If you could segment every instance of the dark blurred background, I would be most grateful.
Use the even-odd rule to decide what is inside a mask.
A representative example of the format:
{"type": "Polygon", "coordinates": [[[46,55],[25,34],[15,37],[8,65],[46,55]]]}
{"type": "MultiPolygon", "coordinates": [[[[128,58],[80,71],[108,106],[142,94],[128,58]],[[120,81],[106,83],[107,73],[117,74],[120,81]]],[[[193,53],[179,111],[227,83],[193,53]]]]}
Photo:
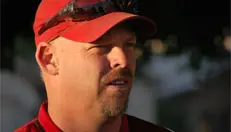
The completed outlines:
{"type": "MultiPolygon", "coordinates": [[[[154,123],[162,125],[172,129],[178,132],[230,132],[230,53],[231,49],[230,18],[230,0],[170,0],[141,0],[138,2],[139,10],[139,14],[153,19],[156,23],[158,31],[154,37],[144,42],[144,46],[136,49],[137,55],[137,77],[135,82],[135,86],[131,94],[129,105],[127,112],[131,114],[154,123]]],[[[16,0],[2,0],[1,3],[1,131],[6,132],[11,131],[30,120],[37,114],[40,103],[46,99],[44,86],[40,78],[40,73],[34,57],[35,47],[32,27],[36,9],[41,0],[18,1],[16,0]]]]}

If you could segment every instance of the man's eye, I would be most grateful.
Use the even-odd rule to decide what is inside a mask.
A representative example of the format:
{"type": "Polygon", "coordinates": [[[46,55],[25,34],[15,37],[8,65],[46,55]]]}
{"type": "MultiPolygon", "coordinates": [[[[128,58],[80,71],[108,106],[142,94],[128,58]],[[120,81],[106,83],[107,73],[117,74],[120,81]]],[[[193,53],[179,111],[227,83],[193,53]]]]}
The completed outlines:
{"type": "Polygon", "coordinates": [[[97,47],[95,48],[106,49],[111,48],[111,45],[99,45],[94,47],[97,47]]]}
{"type": "Polygon", "coordinates": [[[135,47],[136,44],[134,43],[127,43],[126,46],[129,47],[135,47]]]}
{"type": "Polygon", "coordinates": [[[110,51],[112,46],[110,45],[99,45],[94,47],[101,53],[106,53],[110,51]]]}

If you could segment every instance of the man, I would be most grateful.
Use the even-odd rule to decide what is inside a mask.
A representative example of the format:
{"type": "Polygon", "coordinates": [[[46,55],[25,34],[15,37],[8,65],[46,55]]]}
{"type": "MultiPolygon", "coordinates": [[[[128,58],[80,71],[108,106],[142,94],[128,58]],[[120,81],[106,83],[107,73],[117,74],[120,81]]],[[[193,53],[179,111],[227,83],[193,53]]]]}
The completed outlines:
{"type": "Polygon", "coordinates": [[[37,48],[36,53],[36,59],[40,67],[43,79],[46,86],[48,101],[42,104],[37,118],[15,131],[17,132],[30,131],[35,131],[58,132],[62,131],[67,132],[139,132],[143,131],[162,132],[166,132],[169,130],[131,116],[124,114],[127,104],[135,73],[135,60],[134,47],[138,37],[144,39],[152,36],[155,32],[155,26],[153,22],[147,18],[124,12],[135,12],[134,1],[125,1],[74,0],[42,0],[37,11],[34,24],[35,40],[37,48]]]}

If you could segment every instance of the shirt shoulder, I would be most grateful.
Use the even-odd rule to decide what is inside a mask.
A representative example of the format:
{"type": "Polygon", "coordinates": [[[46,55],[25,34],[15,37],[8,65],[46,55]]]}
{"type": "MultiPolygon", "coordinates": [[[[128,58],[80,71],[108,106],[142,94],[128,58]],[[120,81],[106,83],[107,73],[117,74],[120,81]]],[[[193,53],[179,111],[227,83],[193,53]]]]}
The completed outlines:
{"type": "Polygon", "coordinates": [[[37,119],[34,119],[32,120],[26,124],[19,128],[14,131],[15,132],[43,132],[43,130],[41,129],[39,124],[37,123],[37,119]]]}
{"type": "Polygon", "coordinates": [[[147,121],[143,120],[133,116],[129,115],[127,115],[127,117],[129,128],[129,132],[139,132],[146,131],[161,132],[175,132],[167,128],[161,127],[163,126],[156,125],[147,121]]]}

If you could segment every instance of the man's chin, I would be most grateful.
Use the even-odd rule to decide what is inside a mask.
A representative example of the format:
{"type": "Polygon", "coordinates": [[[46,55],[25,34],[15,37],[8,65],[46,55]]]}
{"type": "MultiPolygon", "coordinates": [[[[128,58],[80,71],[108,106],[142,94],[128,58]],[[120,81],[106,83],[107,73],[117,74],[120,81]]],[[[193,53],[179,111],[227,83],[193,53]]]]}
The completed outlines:
{"type": "Polygon", "coordinates": [[[105,108],[105,106],[103,112],[107,117],[111,118],[116,117],[122,115],[123,115],[126,110],[128,106],[127,100],[126,103],[124,105],[113,107],[108,108],[110,107],[105,108]]]}
{"type": "Polygon", "coordinates": [[[100,99],[101,108],[103,113],[106,117],[116,117],[120,115],[124,114],[124,113],[126,110],[128,106],[128,103],[129,91],[123,92],[118,91],[116,92],[115,92],[109,96],[104,96],[104,97],[100,99]]]}
{"type": "Polygon", "coordinates": [[[106,114],[107,117],[111,118],[116,117],[123,114],[124,112],[124,110],[122,110],[119,108],[115,109],[117,110],[106,110],[105,109],[104,114],[106,114]]]}

